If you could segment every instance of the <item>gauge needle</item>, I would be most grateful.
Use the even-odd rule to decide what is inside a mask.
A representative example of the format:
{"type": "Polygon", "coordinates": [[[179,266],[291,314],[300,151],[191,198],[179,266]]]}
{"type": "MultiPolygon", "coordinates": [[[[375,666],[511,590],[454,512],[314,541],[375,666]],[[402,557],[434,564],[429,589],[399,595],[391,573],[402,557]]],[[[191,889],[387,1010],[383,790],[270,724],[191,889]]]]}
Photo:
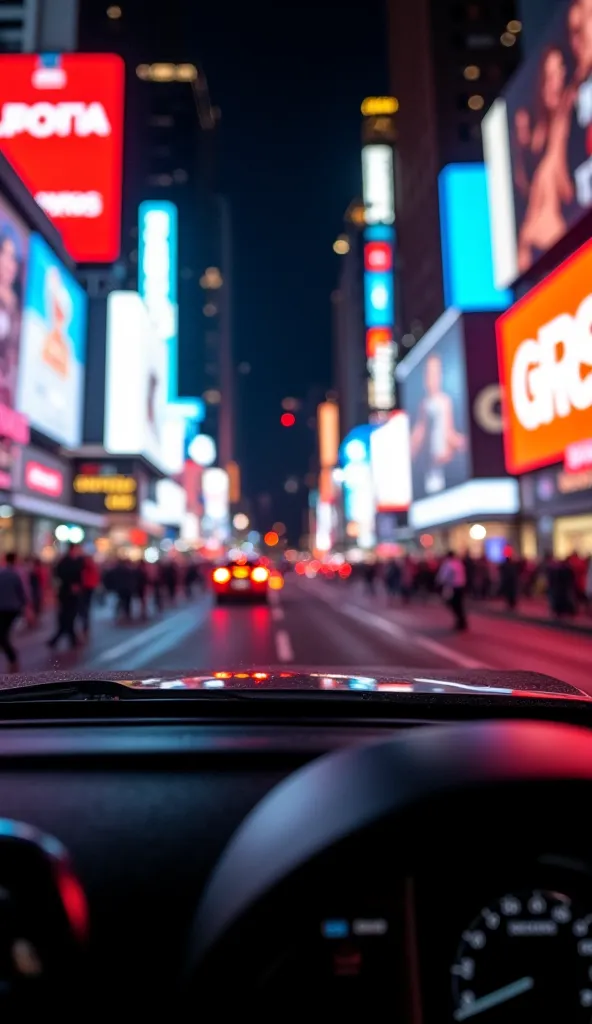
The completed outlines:
{"type": "Polygon", "coordinates": [[[509,984],[458,1009],[454,1014],[454,1019],[459,1022],[464,1021],[489,1009],[506,1002],[534,988],[534,981],[532,977],[525,976],[521,979],[509,984]]]}

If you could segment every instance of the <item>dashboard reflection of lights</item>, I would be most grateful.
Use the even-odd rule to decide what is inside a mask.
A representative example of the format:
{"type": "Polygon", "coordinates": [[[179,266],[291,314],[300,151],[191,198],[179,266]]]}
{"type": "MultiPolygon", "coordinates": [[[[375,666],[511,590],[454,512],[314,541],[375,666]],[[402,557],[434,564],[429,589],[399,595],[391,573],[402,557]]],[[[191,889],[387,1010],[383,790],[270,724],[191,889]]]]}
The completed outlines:
{"type": "Polygon", "coordinates": [[[513,691],[509,688],[486,686],[482,686],[449,681],[416,677],[414,682],[417,683],[429,684],[435,686],[441,686],[447,689],[457,689],[470,692],[497,693],[510,695],[513,691]]]}

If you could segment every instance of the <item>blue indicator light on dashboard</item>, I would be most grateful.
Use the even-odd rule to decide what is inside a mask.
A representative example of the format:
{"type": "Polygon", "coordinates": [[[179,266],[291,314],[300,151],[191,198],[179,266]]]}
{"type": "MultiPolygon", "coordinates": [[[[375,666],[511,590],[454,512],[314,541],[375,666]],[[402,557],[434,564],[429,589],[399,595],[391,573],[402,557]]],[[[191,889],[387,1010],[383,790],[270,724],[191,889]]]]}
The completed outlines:
{"type": "Polygon", "coordinates": [[[323,937],[329,939],[339,939],[346,938],[349,934],[349,924],[346,920],[340,919],[328,919],[330,920],[323,921],[321,927],[323,937]]]}

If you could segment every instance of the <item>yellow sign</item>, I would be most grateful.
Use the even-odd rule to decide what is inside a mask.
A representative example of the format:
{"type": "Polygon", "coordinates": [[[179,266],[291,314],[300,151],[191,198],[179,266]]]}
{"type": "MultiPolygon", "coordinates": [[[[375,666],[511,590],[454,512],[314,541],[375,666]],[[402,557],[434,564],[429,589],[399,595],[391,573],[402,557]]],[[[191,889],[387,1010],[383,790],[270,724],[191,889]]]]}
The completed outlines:
{"type": "Polygon", "coordinates": [[[399,101],[394,97],[383,96],[379,97],[368,97],[363,100],[361,107],[361,111],[364,116],[372,117],[384,115],[393,115],[399,110],[399,101]]]}
{"type": "Polygon", "coordinates": [[[105,506],[107,510],[112,511],[123,512],[132,511],[136,506],[136,498],[134,494],[110,494],[105,496],[105,506]]]}
{"type": "Polygon", "coordinates": [[[86,475],[82,474],[75,477],[73,485],[75,492],[83,494],[129,495],[137,490],[137,484],[135,478],[122,475],[107,476],[97,475],[86,475]]]}

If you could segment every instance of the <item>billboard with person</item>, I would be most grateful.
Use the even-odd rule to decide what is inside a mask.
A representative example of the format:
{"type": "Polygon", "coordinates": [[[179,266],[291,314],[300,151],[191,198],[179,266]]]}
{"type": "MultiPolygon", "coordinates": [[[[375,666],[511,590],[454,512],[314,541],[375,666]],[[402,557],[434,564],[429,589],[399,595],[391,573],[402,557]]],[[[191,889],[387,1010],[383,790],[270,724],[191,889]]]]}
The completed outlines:
{"type": "Polygon", "coordinates": [[[441,327],[443,316],[399,366],[398,379],[403,382],[403,405],[410,419],[410,444],[412,468],[413,499],[417,500],[465,482],[471,475],[469,452],[469,417],[462,322],[458,313],[441,327]]]}
{"type": "Polygon", "coordinates": [[[0,196],[0,403],[14,410],[15,402],[22,322],[25,279],[28,258],[29,240],[29,231],[4,199],[0,196]]]}
{"type": "Polygon", "coordinates": [[[87,296],[83,289],[40,236],[34,233],[31,237],[25,296],[17,393],[17,408],[28,417],[32,426],[63,445],[75,447],[81,442],[83,390],[87,324],[87,296]]]}
{"type": "Polygon", "coordinates": [[[503,288],[525,274],[536,261],[562,238],[592,205],[592,5],[589,0],[571,0],[559,8],[535,54],[525,62],[501,97],[493,105],[483,121],[484,150],[488,169],[496,286],[503,288]]]}

